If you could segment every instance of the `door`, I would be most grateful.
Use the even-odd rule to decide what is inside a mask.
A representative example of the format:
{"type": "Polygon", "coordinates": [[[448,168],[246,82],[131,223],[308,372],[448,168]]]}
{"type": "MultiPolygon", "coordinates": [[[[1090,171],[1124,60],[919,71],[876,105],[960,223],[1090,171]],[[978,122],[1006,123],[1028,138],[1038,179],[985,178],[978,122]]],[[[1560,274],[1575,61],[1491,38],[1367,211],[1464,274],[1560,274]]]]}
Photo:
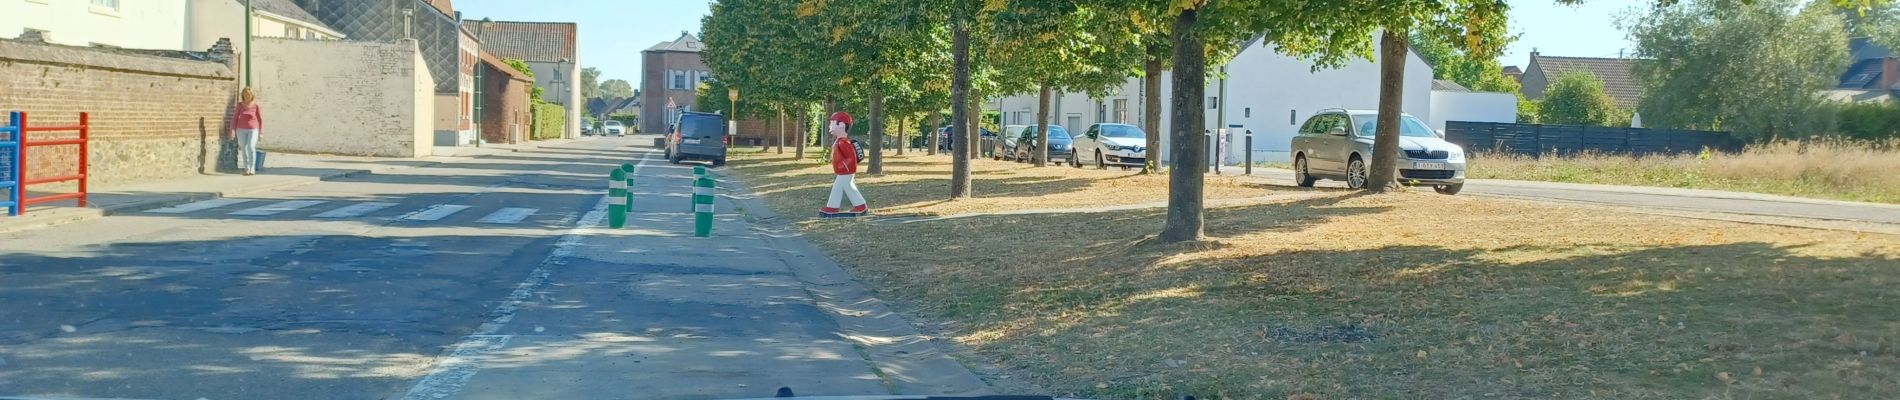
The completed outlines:
{"type": "Polygon", "coordinates": [[[1309,168],[1319,174],[1343,176],[1350,147],[1350,135],[1346,134],[1350,129],[1350,122],[1344,114],[1328,113],[1317,117],[1312,138],[1313,155],[1309,157],[1309,168]]]}
{"type": "Polygon", "coordinates": [[[1073,147],[1078,157],[1088,160],[1093,160],[1094,153],[1100,149],[1100,136],[1101,125],[1097,124],[1089,127],[1085,134],[1073,138],[1073,147]]]}

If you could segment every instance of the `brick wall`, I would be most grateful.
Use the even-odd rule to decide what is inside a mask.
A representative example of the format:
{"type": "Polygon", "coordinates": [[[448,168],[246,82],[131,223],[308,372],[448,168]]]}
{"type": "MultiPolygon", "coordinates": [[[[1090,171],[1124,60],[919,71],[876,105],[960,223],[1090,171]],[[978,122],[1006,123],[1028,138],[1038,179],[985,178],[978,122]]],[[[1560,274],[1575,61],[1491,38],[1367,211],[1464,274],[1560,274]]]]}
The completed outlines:
{"type": "MultiPolygon", "coordinates": [[[[137,54],[126,52],[0,40],[0,111],[27,111],[30,125],[63,125],[76,123],[80,112],[91,113],[90,182],[99,184],[169,178],[208,172],[215,164],[221,137],[235,92],[235,76],[224,63],[137,54]]],[[[72,146],[32,148],[27,154],[30,178],[76,173],[77,148],[72,146]]],[[[38,133],[33,138],[73,137],[74,133],[38,133]]]]}
{"type": "Polygon", "coordinates": [[[431,76],[414,41],[405,40],[392,43],[271,38],[255,38],[254,81],[265,124],[259,146],[264,149],[278,151],[367,156],[412,157],[431,155],[437,96],[431,76]]]}
{"type": "Polygon", "coordinates": [[[482,89],[483,107],[480,119],[480,130],[484,141],[491,143],[516,143],[520,141],[526,141],[530,130],[529,82],[511,79],[508,74],[486,63],[479,64],[485,69],[482,89]]]}

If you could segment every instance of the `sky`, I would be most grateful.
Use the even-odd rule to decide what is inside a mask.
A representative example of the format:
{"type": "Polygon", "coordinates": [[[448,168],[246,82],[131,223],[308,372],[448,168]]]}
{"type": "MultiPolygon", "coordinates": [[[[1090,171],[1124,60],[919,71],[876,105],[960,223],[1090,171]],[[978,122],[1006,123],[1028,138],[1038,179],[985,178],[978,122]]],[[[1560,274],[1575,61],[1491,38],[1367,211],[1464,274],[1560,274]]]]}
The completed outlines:
{"type": "Polygon", "coordinates": [[[682,30],[698,33],[701,18],[709,12],[709,2],[705,0],[454,0],[452,5],[465,19],[474,20],[489,18],[500,21],[577,22],[579,57],[583,67],[595,67],[602,71],[601,81],[612,79],[625,79],[638,88],[641,70],[641,51],[658,43],[678,38],[682,30]]]}
{"type": "MultiPolygon", "coordinates": [[[[603,74],[600,80],[625,79],[639,87],[640,51],[657,43],[677,38],[682,30],[697,33],[701,18],[709,12],[709,1],[702,0],[457,0],[452,4],[468,19],[492,18],[498,21],[578,22],[580,56],[583,66],[599,68],[603,74]]],[[[1643,6],[1652,0],[1592,0],[1575,7],[1556,4],[1555,0],[1519,0],[1511,2],[1510,31],[1522,35],[1499,59],[1503,65],[1526,66],[1532,48],[1546,55],[1586,57],[1617,57],[1619,50],[1629,51],[1632,47],[1615,23],[1624,11],[1643,6]]]]}

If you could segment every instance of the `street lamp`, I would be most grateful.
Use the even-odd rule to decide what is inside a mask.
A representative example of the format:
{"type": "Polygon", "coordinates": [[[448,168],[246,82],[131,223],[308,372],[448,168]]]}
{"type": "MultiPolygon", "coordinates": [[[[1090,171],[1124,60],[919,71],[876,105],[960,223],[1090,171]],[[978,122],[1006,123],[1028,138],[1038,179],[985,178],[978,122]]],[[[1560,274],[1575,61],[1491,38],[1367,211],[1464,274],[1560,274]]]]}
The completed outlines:
{"type": "Polygon", "coordinates": [[[568,88],[567,81],[563,78],[567,73],[563,71],[568,60],[565,58],[558,60],[554,71],[554,76],[550,81],[551,85],[559,89],[555,95],[558,100],[557,102],[565,106],[571,106],[567,98],[568,88]]]}
{"type": "Polygon", "coordinates": [[[739,90],[737,87],[729,87],[729,97],[730,107],[732,114],[728,119],[728,143],[736,139],[737,117],[738,119],[737,109],[739,90]]]}

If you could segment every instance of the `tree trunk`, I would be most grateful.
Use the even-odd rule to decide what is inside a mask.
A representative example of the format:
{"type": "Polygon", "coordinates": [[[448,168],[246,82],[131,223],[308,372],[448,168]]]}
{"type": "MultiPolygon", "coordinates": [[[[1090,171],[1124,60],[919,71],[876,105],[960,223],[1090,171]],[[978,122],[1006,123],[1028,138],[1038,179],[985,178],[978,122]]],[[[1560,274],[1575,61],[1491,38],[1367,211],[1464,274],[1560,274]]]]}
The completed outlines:
{"type": "MultiPolygon", "coordinates": [[[[959,17],[953,17],[953,40],[952,49],[954,66],[952,92],[952,132],[962,138],[961,131],[967,130],[967,122],[972,117],[968,114],[970,99],[970,76],[971,70],[969,57],[970,37],[968,24],[959,17]]],[[[950,186],[950,198],[955,199],[972,197],[971,178],[971,161],[965,148],[971,147],[969,140],[955,140],[952,144],[952,174],[950,186]]]]}
{"type": "MultiPolygon", "coordinates": [[[[802,136],[806,135],[810,118],[809,111],[809,103],[800,102],[801,107],[797,114],[800,118],[798,124],[797,131],[802,136]]],[[[794,155],[796,160],[803,161],[806,157],[806,138],[802,137],[795,141],[795,151],[794,155]]]]}
{"type": "Polygon", "coordinates": [[[941,122],[941,110],[933,110],[930,115],[928,124],[926,124],[927,129],[925,133],[928,137],[925,141],[928,147],[926,150],[926,155],[937,155],[937,150],[941,145],[941,135],[939,135],[937,130],[941,122]]]}
{"type": "Polygon", "coordinates": [[[1171,131],[1171,162],[1168,212],[1164,227],[1158,236],[1159,242],[1168,243],[1199,241],[1203,237],[1205,220],[1203,190],[1206,149],[1204,110],[1205,74],[1206,62],[1204,42],[1192,32],[1198,18],[1198,9],[1182,10],[1172,26],[1174,46],[1173,57],[1171,131]]]}
{"type": "Polygon", "coordinates": [[[906,147],[908,147],[909,143],[906,139],[907,131],[906,117],[900,117],[898,121],[897,132],[897,140],[896,155],[904,155],[906,147]]]}
{"type": "Polygon", "coordinates": [[[1035,148],[1031,149],[1033,164],[1038,167],[1047,167],[1049,124],[1049,114],[1051,106],[1052,88],[1046,82],[1040,85],[1038,102],[1037,123],[1037,139],[1035,148]]]}
{"type": "Polygon", "coordinates": [[[871,175],[880,175],[882,171],[881,161],[883,148],[884,128],[885,123],[882,111],[884,99],[881,85],[875,78],[869,88],[868,111],[869,126],[867,130],[867,139],[869,147],[869,166],[866,172],[871,175]]]}
{"type": "Polygon", "coordinates": [[[1144,64],[1144,104],[1143,127],[1146,134],[1145,153],[1146,163],[1143,170],[1144,174],[1156,173],[1160,164],[1160,140],[1162,133],[1160,124],[1161,110],[1161,104],[1160,97],[1163,61],[1160,56],[1154,55],[1156,45],[1150,45],[1149,51],[1150,57],[1144,64]]]}
{"type": "Polygon", "coordinates": [[[1403,77],[1408,48],[1404,30],[1387,28],[1382,35],[1380,54],[1380,96],[1378,102],[1377,124],[1366,189],[1375,193],[1381,193],[1396,188],[1397,156],[1399,149],[1399,123],[1402,105],[1403,77]]]}
{"type": "Polygon", "coordinates": [[[972,88],[968,93],[967,104],[967,129],[962,140],[966,140],[969,144],[966,148],[966,157],[972,160],[979,158],[981,154],[981,131],[982,118],[981,105],[982,99],[981,94],[972,88]]]}
{"type": "Polygon", "coordinates": [[[786,134],[786,114],[782,105],[778,108],[779,126],[779,136],[776,144],[777,154],[784,154],[786,134]]]}

